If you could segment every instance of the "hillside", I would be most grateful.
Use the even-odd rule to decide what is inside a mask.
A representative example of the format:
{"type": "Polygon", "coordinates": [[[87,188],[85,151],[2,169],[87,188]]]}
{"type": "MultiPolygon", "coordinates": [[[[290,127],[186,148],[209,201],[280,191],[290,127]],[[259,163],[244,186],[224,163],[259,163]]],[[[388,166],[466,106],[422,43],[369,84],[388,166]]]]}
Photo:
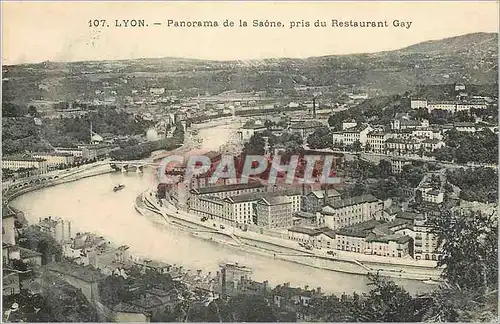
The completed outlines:
{"type": "Polygon", "coordinates": [[[174,93],[183,90],[179,95],[188,96],[206,92],[217,93],[230,90],[243,91],[265,91],[272,95],[278,92],[291,98],[296,97],[298,88],[319,87],[333,95],[352,90],[367,92],[371,96],[396,94],[411,90],[420,85],[460,83],[475,84],[498,84],[498,33],[476,33],[438,40],[428,41],[397,50],[372,54],[338,55],[300,59],[274,59],[251,61],[215,61],[169,58],[91,62],[60,63],[44,62],[45,63],[4,67],[4,78],[8,79],[3,85],[3,101],[26,101],[31,99],[70,100],[81,97],[81,93],[90,94],[102,87],[103,82],[117,85],[116,94],[120,96],[130,95],[131,90],[152,87],[164,87],[174,93]],[[41,84],[50,90],[39,89],[41,84]],[[20,92],[26,96],[19,98],[20,92]]]}

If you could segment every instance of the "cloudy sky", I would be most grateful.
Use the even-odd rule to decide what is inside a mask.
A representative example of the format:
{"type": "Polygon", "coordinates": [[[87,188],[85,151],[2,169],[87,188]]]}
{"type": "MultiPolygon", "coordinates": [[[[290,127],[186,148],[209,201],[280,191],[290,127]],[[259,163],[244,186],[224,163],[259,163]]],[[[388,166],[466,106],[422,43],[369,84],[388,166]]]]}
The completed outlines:
{"type": "Polygon", "coordinates": [[[281,57],[306,57],[323,55],[374,52],[399,48],[424,41],[478,32],[498,32],[498,1],[468,2],[447,2],[314,2],[310,3],[288,2],[251,2],[239,3],[217,2],[136,3],[130,2],[77,2],[69,3],[7,2],[2,4],[2,64],[15,64],[46,61],[70,61],[159,57],[180,57],[222,60],[229,59],[255,59],[281,57]],[[153,26],[153,22],[165,22],[169,19],[178,20],[208,20],[221,22],[226,19],[234,21],[237,26],[240,19],[251,23],[253,19],[280,21],[286,25],[282,28],[177,28],[162,26],[153,26]],[[389,28],[331,28],[331,19],[363,21],[388,21],[389,28]],[[144,19],[150,27],[138,28],[113,28],[116,19],[144,19]],[[289,21],[308,21],[312,23],[317,20],[326,21],[328,28],[289,28],[289,21]],[[89,20],[104,19],[110,27],[101,28],[89,27],[89,20]],[[393,20],[412,22],[410,29],[392,27],[393,20]]]}

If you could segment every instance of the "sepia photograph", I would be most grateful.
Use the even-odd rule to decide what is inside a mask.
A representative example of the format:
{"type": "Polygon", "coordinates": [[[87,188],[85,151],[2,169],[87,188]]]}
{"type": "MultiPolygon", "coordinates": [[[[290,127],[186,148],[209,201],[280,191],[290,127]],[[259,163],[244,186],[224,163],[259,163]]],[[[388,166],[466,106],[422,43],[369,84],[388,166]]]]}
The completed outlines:
{"type": "Polygon", "coordinates": [[[498,99],[499,1],[308,1],[2,1],[1,154],[2,192],[2,322],[498,322],[498,99]]]}

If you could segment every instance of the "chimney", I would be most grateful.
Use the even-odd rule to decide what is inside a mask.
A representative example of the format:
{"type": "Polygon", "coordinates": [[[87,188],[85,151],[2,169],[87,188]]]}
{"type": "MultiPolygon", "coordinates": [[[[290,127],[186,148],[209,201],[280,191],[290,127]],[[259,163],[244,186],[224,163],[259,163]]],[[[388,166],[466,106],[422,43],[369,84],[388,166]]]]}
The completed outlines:
{"type": "Polygon", "coordinates": [[[316,99],[314,96],[313,101],[313,119],[317,118],[316,117],[316,99]]]}
{"type": "Polygon", "coordinates": [[[309,286],[307,285],[305,285],[304,288],[304,290],[308,291],[309,290],[309,286]]]}
{"type": "Polygon", "coordinates": [[[202,271],[203,270],[198,269],[197,271],[197,275],[200,276],[202,271]]]}
{"type": "Polygon", "coordinates": [[[316,292],[317,294],[321,294],[321,287],[317,287],[316,292]]]}

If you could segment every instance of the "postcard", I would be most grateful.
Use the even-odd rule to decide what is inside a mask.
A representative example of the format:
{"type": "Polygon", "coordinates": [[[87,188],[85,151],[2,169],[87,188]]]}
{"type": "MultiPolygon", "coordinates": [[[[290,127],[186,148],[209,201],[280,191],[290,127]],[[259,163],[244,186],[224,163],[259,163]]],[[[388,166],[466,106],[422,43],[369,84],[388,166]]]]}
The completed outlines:
{"type": "Polygon", "coordinates": [[[292,2],[280,1],[63,2],[5,1],[2,5],[2,320],[6,322],[459,322],[493,321],[498,318],[498,1],[463,2],[369,1],[292,2]]]}

